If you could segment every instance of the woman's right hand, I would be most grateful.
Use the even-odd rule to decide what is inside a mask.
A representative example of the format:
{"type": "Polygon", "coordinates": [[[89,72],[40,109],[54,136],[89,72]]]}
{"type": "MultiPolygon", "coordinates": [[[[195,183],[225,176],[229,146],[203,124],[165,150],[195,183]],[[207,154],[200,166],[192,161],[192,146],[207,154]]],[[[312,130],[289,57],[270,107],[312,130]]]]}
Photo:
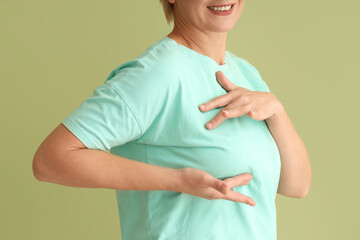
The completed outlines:
{"type": "Polygon", "coordinates": [[[204,171],[199,169],[188,167],[178,169],[180,176],[180,185],[178,191],[200,197],[210,200],[217,199],[224,199],[237,202],[242,202],[247,204],[251,206],[255,206],[255,201],[250,197],[237,192],[232,190],[231,189],[237,186],[242,185],[247,185],[252,178],[251,174],[245,173],[241,174],[222,180],[216,178],[204,171]]]}

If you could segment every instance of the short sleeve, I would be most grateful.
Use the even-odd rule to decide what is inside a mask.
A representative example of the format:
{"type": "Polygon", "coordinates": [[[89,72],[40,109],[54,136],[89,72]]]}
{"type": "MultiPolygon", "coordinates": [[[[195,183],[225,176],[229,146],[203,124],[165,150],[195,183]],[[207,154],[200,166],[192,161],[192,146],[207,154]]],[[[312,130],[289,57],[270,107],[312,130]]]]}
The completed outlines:
{"type": "Polygon", "coordinates": [[[256,71],[260,81],[260,91],[265,92],[271,92],[268,86],[264,80],[262,78],[258,70],[255,68],[256,71]]]}
{"type": "Polygon", "coordinates": [[[239,57],[237,58],[244,63],[245,63],[246,66],[254,73],[257,78],[257,83],[259,91],[266,92],[270,92],[270,90],[268,86],[264,80],[262,78],[259,72],[253,65],[243,58],[239,57]]]}
{"type": "Polygon", "coordinates": [[[69,115],[61,122],[88,148],[91,149],[97,149],[107,151],[113,147],[118,146],[137,139],[142,135],[142,131],[138,121],[137,117],[118,93],[114,89],[110,82],[106,82],[95,89],[92,95],[86,99],[69,115]]]}
{"type": "Polygon", "coordinates": [[[136,143],[145,143],[150,138],[153,131],[158,131],[158,128],[164,120],[164,116],[168,114],[170,104],[174,102],[178,92],[180,83],[178,79],[179,75],[177,70],[173,70],[177,64],[172,59],[155,57],[157,55],[147,55],[147,57],[133,60],[125,63],[114,69],[108,77],[106,81],[112,84],[114,90],[127,104],[128,108],[132,110],[138,121],[139,127],[142,131],[142,134],[136,143]]]}

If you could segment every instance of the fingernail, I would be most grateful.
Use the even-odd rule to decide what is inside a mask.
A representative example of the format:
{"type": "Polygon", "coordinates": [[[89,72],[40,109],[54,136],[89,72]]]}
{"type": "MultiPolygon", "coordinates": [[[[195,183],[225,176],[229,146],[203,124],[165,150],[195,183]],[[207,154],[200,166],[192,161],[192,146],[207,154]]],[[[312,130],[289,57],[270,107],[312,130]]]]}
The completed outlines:
{"type": "Polygon", "coordinates": [[[208,123],[206,124],[207,128],[211,128],[212,127],[212,123],[208,123]]]}
{"type": "Polygon", "coordinates": [[[204,106],[206,105],[202,104],[198,107],[202,110],[206,107],[204,106]]]}

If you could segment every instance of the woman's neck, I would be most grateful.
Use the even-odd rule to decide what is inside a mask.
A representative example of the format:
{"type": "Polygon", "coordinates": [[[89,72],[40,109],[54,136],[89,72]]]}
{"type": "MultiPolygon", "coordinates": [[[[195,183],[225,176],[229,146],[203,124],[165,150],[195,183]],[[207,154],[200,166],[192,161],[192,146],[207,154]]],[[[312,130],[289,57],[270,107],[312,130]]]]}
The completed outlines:
{"type": "Polygon", "coordinates": [[[174,40],[178,43],[183,45],[199,53],[207,56],[211,58],[220,65],[223,65],[225,62],[225,57],[226,41],[227,33],[210,33],[190,31],[186,31],[185,29],[180,31],[178,28],[174,27],[173,31],[166,36],[174,40]]]}

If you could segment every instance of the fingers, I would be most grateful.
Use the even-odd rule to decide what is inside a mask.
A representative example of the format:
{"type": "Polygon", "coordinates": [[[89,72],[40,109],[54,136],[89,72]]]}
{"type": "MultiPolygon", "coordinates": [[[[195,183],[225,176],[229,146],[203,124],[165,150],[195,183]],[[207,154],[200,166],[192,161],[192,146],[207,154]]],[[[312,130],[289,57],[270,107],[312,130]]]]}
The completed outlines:
{"type": "Polygon", "coordinates": [[[232,190],[230,190],[227,194],[223,196],[223,199],[239,202],[242,202],[247,204],[251,206],[255,206],[256,204],[254,200],[250,197],[245,195],[232,190]]]}
{"type": "Polygon", "coordinates": [[[204,111],[206,111],[211,110],[215,108],[219,108],[224,106],[231,102],[232,98],[232,94],[228,93],[227,94],[221,95],[214,98],[209,101],[198,106],[199,110],[204,111]]]}
{"type": "Polygon", "coordinates": [[[226,194],[228,190],[228,185],[224,182],[216,178],[211,178],[210,181],[210,187],[211,187],[219,192],[223,194],[226,194]]]}
{"type": "Polygon", "coordinates": [[[222,71],[217,71],[216,73],[216,77],[217,81],[220,85],[225,91],[229,92],[238,87],[230,81],[224,74],[222,71]]]}
{"type": "Polygon", "coordinates": [[[249,113],[249,111],[253,110],[252,104],[243,105],[239,106],[231,104],[222,109],[224,117],[229,118],[239,117],[249,113]]]}
{"type": "Polygon", "coordinates": [[[232,190],[228,191],[228,192],[226,195],[221,193],[218,191],[212,188],[208,188],[205,192],[206,192],[207,197],[203,197],[209,200],[223,199],[232,201],[237,202],[241,202],[249,205],[250,206],[255,206],[256,204],[254,200],[250,197],[232,190]]]}
{"type": "Polygon", "coordinates": [[[251,175],[247,173],[243,173],[232,177],[227,178],[223,180],[227,185],[229,188],[230,189],[231,189],[237,186],[241,185],[248,184],[251,179],[252,179],[252,175],[251,175]]]}
{"type": "Polygon", "coordinates": [[[227,178],[223,180],[219,180],[219,179],[213,177],[209,178],[209,182],[208,186],[216,190],[222,194],[226,195],[230,190],[231,189],[240,185],[247,185],[252,178],[252,175],[251,175],[247,173],[242,173],[244,174],[240,174],[233,177],[227,178]]]}
{"type": "Polygon", "coordinates": [[[222,122],[228,118],[223,115],[223,110],[222,110],[220,111],[219,111],[215,117],[208,122],[207,122],[205,126],[206,126],[207,129],[212,129],[216,127],[222,123],[222,122]]]}
{"type": "Polygon", "coordinates": [[[206,197],[206,199],[224,199],[232,201],[241,202],[245,203],[251,206],[255,206],[255,201],[250,197],[232,190],[229,190],[235,187],[241,185],[247,185],[252,178],[252,176],[251,175],[247,173],[243,173],[226,179],[224,180],[220,180],[216,178],[210,178],[209,181],[209,188],[207,189],[207,193],[209,197],[206,197]]]}
{"type": "Polygon", "coordinates": [[[250,110],[254,110],[252,108],[252,104],[243,105],[239,106],[233,103],[230,104],[226,106],[217,113],[215,117],[205,124],[207,129],[211,129],[215,128],[228,118],[233,118],[242,116],[249,113],[250,110]]]}

